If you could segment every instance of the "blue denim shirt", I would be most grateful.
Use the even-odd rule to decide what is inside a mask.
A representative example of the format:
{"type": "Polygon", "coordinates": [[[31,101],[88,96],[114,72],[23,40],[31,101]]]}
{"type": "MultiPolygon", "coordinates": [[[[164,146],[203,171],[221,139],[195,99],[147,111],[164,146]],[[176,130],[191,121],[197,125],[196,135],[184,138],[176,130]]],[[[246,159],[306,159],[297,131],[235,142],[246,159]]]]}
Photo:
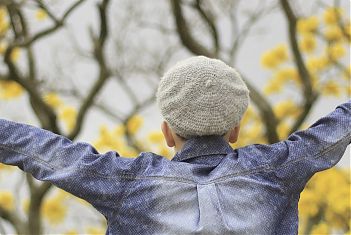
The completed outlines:
{"type": "Polygon", "coordinates": [[[107,218],[108,224],[107,234],[258,234],[296,234],[298,227],[298,206],[299,196],[305,185],[314,173],[330,168],[339,161],[351,139],[351,101],[337,107],[335,111],[317,121],[309,129],[292,134],[287,140],[270,145],[252,145],[234,150],[219,136],[200,137],[188,140],[181,151],[170,160],[153,153],[143,152],[136,159],[124,158],[112,151],[102,154],[98,153],[92,146],[86,143],[74,143],[63,137],[38,128],[0,119],[0,162],[17,166],[40,180],[51,182],[57,186],[89,202],[107,218]]]}

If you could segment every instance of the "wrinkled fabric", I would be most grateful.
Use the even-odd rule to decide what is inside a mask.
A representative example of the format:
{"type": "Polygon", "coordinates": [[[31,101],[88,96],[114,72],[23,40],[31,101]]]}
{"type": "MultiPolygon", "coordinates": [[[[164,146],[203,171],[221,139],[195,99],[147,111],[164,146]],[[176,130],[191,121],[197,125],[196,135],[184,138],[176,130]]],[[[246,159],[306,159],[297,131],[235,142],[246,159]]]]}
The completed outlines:
{"type": "Polygon", "coordinates": [[[108,224],[107,234],[264,234],[297,234],[298,226],[298,203],[300,193],[314,173],[330,168],[339,161],[351,139],[351,100],[335,108],[333,112],[319,120],[306,130],[297,132],[289,136],[287,140],[270,145],[252,145],[234,150],[219,136],[209,136],[189,139],[171,161],[153,153],[143,152],[136,158],[124,158],[112,151],[102,154],[98,153],[91,145],[82,142],[74,143],[66,138],[35,127],[0,119],[0,162],[17,166],[40,180],[49,182],[89,202],[107,218],[108,224]]]}

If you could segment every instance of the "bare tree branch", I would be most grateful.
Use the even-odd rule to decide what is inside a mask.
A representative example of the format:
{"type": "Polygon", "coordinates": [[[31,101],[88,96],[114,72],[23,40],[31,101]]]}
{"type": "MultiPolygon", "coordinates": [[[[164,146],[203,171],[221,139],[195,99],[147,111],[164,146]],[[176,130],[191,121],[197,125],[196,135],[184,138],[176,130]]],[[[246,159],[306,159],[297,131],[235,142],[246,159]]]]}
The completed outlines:
{"type": "Polygon", "coordinates": [[[12,47],[8,47],[5,53],[4,61],[9,69],[9,77],[14,81],[15,81],[23,87],[29,94],[33,102],[34,102],[41,107],[42,111],[47,115],[43,115],[39,116],[43,128],[51,130],[56,133],[60,133],[56,123],[56,116],[54,112],[42,99],[40,95],[40,94],[36,88],[36,84],[25,79],[19,74],[19,72],[14,64],[11,60],[11,54],[13,50],[13,48],[12,47]]]}
{"type": "Polygon", "coordinates": [[[60,24],[60,20],[51,12],[46,4],[41,0],[35,0],[35,1],[41,9],[45,11],[48,16],[54,21],[56,25],[60,24]]]}
{"type": "Polygon", "coordinates": [[[261,115],[262,120],[265,124],[266,129],[266,133],[265,134],[269,143],[275,143],[279,141],[279,136],[278,136],[276,128],[278,124],[278,121],[276,117],[270,104],[269,103],[259,91],[253,87],[253,86],[245,76],[240,72],[247,86],[250,91],[250,97],[255,104],[255,105],[258,109],[261,115]]]}
{"type": "Polygon", "coordinates": [[[303,87],[303,93],[304,99],[303,110],[298,117],[292,127],[289,133],[292,133],[299,129],[302,124],[309,113],[313,105],[319,96],[317,92],[312,89],[311,78],[309,73],[304,62],[298,46],[297,37],[296,24],[297,26],[297,18],[290,5],[289,0],[280,0],[280,3],[286,18],[288,22],[290,47],[291,47],[293,53],[294,61],[297,67],[303,87]]]}
{"type": "Polygon", "coordinates": [[[339,27],[341,30],[341,31],[346,39],[350,42],[351,40],[351,35],[347,33],[345,29],[345,25],[343,21],[342,20],[341,14],[340,13],[338,9],[339,9],[340,5],[340,0],[334,0],[334,14],[336,15],[339,27]]]}
{"type": "Polygon", "coordinates": [[[213,58],[216,55],[212,52],[211,52],[206,48],[200,44],[193,38],[183,15],[183,12],[181,6],[181,1],[179,0],[170,0],[176,25],[177,30],[181,40],[184,46],[190,50],[193,53],[197,55],[202,55],[213,58]]]}
{"type": "Polygon", "coordinates": [[[13,43],[13,47],[25,47],[36,42],[37,41],[54,32],[61,28],[64,24],[66,20],[73,11],[81,4],[86,0],[78,0],[78,1],[74,3],[71,7],[69,7],[61,18],[61,19],[56,21],[54,25],[37,33],[31,37],[30,38],[26,38],[23,42],[17,42],[13,43]]]}
{"type": "Polygon", "coordinates": [[[99,76],[89,92],[86,98],[82,104],[78,112],[75,128],[73,130],[68,136],[70,139],[74,139],[80,132],[87,112],[92,105],[95,98],[105,84],[110,75],[110,72],[106,65],[105,58],[104,48],[106,40],[108,33],[108,24],[107,17],[106,13],[109,0],[105,0],[99,5],[100,23],[100,29],[99,38],[94,40],[94,55],[97,62],[99,66],[99,76]]]}
{"type": "Polygon", "coordinates": [[[26,232],[24,222],[16,215],[14,213],[7,210],[1,207],[0,208],[0,217],[7,221],[13,226],[17,233],[18,234],[25,234],[26,232]]]}
{"type": "Polygon", "coordinates": [[[204,20],[209,28],[213,43],[214,49],[214,56],[217,57],[220,50],[220,41],[218,32],[217,27],[216,27],[214,18],[203,8],[204,1],[202,0],[195,0],[194,6],[200,15],[204,20]]]}
{"type": "MultiPolygon", "coordinates": [[[[275,9],[277,7],[275,3],[274,5],[271,6],[267,8],[258,7],[260,9],[255,12],[250,14],[249,18],[245,22],[241,28],[241,30],[236,29],[237,33],[234,35],[236,35],[229,53],[230,55],[230,64],[235,64],[236,58],[236,57],[238,50],[244,42],[251,31],[252,28],[255,24],[257,22],[261,19],[261,17],[275,9]]],[[[231,21],[236,20],[236,18],[232,16],[231,21]]],[[[234,24],[234,22],[231,23],[234,24]]]]}

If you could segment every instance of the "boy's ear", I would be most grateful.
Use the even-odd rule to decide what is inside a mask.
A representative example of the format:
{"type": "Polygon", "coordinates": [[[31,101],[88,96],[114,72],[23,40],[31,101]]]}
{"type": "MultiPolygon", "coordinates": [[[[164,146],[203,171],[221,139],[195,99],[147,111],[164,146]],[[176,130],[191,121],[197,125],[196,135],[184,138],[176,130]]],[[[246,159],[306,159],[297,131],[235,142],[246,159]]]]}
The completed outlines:
{"type": "Polygon", "coordinates": [[[170,128],[168,125],[169,124],[165,121],[163,121],[161,125],[161,129],[165,138],[166,142],[169,147],[174,147],[175,145],[175,141],[170,128]]]}
{"type": "Polygon", "coordinates": [[[233,129],[231,131],[229,137],[229,142],[232,143],[233,143],[237,142],[240,130],[240,124],[238,125],[233,129]]]}

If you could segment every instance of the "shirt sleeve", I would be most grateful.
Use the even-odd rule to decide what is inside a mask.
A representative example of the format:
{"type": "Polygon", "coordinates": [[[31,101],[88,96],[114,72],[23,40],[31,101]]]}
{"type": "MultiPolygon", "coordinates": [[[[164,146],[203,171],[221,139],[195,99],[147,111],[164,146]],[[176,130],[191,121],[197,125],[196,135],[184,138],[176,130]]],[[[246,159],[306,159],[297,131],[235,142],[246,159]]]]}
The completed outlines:
{"type": "Polygon", "coordinates": [[[98,209],[104,207],[115,207],[118,203],[127,187],[128,180],[132,178],[133,159],[120,157],[117,153],[111,151],[100,155],[91,145],[81,142],[75,143],[64,137],[42,129],[27,125],[0,119],[0,162],[5,164],[17,166],[24,171],[30,173],[38,180],[50,182],[62,189],[71,193],[89,202],[98,209]]]}
{"type": "Polygon", "coordinates": [[[248,152],[255,155],[259,162],[264,166],[265,170],[272,172],[276,180],[281,180],[286,187],[295,191],[302,191],[309,179],[317,172],[328,169],[337,164],[345,152],[347,147],[351,141],[351,99],[349,101],[340,105],[332,112],[326,116],[321,118],[306,130],[298,131],[290,135],[288,139],[271,145],[255,145],[250,148],[248,152]]]}

